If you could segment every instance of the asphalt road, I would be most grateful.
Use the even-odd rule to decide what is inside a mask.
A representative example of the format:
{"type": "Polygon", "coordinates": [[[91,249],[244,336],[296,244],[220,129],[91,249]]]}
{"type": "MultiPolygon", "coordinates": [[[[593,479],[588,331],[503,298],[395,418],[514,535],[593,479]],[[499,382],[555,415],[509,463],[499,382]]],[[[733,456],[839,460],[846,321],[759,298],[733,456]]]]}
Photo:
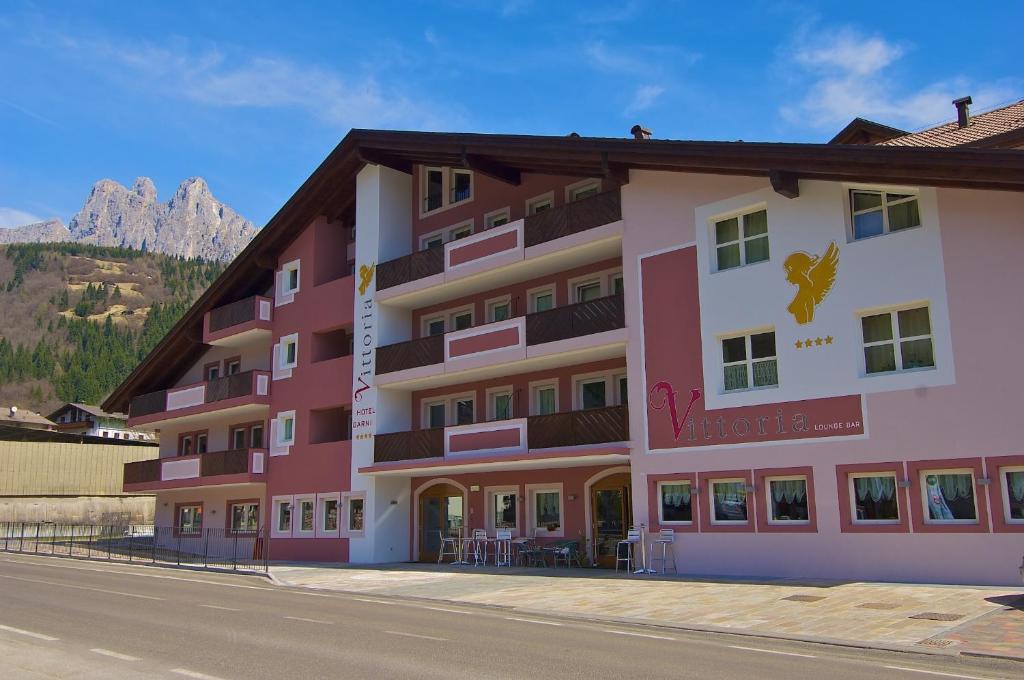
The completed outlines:
{"type": "Polygon", "coordinates": [[[195,678],[202,680],[309,678],[696,678],[711,680],[722,678],[862,680],[866,678],[1024,678],[1024,665],[995,660],[903,654],[648,627],[633,627],[538,616],[523,616],[503,610],[278,587],[259,577],[215,574],[163,568],[104,564],[80,560],[0,554],[0,679],[83,678],[195,678]]]}

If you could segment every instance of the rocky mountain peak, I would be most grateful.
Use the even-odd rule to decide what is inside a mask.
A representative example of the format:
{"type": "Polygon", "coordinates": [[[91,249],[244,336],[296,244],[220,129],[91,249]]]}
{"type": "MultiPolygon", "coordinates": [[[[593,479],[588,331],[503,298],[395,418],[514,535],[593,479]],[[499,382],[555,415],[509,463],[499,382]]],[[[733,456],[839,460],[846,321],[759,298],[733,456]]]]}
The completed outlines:
{"type": "Polygon", "coordinates": [[[66,226],[58,219],[51,219],[15,228],[0,228],[0,244],[32,242],[57,242],[71,240],[71,236],[66,226]]]}

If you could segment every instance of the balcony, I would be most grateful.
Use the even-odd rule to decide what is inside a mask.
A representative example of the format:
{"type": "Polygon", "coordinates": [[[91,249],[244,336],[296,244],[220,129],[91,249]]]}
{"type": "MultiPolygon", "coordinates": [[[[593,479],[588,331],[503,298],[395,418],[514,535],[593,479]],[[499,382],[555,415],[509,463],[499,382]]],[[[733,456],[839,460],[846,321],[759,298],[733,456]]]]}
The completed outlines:
{"type": "Polygon", "coordinates": [[[408,308],[429,304],[486,287],[505,285],[525,276],[537,276],[613,257],[621,253],[622,220],[620,191],[616,189],[555,208],[448,243],[443,246],[420,251],[378,264],[376,270],[378,299],[382,302],[408,308]]]}
{"type": "Polygon", "coordinates": [[[263,449],[237,449],[185,456],[173,457],[127,463],[124,467],[123,488],[124,492],[139,492],[231,484],[262,483],[264,478],[267,451],[263,449]]]}
{"type": "Polygon", "coordinates": [[[270,338],[271,326],[273,304],[271,299],[261,296],[253,296],[211,310],[204,315],[203,340],[204,344],[233,347],[241,346],[263,336],[270,338]]]}
{"type": "Polygon", "coordinates": [[[435,471],[439,467],[500,468],[529,466],[540,461],[560,460],[562,465],[590,465],[597,461],[628,460],[628,406],[609,407],[473,424],[382,434],[376,435],[374,443],[374,466],[359,471],[369,473],[385,473],[399,469],[407,471],[410,467],[435,471]]]}
{"type": "Polygon", "coordinates": [[[621,355],[624,350],[625,336],[624,296],[620,294],[573,304],[506,320],[380,347],[376,351],[376,371],[379,385],[389,385],[410,380],[417,381],[437,379],[444,375],[484,370],[499,365],[506,366],[511,362],[523,362],[516,372],[528,370],[538,363],[556,354],[580,354],[572,358],[576,363],[621,355]]]}
{"type": "Polygon", "coordinates": [[[269,403],[270,371],[252,370],[216,379],[139,395],[133,398],[130,404],[128,425],[134,426],[158,422],[190,418],[223,411],[227,409],[242,411],[265,408],[269,403]]]}

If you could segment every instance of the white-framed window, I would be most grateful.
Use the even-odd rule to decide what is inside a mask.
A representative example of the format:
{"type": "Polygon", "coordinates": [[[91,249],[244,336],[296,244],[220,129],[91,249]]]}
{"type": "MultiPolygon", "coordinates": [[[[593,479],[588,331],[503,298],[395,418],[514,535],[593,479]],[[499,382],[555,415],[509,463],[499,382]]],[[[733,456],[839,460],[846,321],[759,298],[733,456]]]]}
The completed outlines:
{"type": "Polygon", "coordinates": [[[601,180],[597,179],[587,179],[570,185],[566,187],[566,203],[572,202],[598,194],[601,190],[601,180]]]}
{"type": "Polygon", "coordinates": [[[746,524],[748,520],[746,481],[742,479],[716,479],[710,481],[708,493],[711,524],[730,525],[746,524]]]}
{"type": "Polygon", "coordinates": [[[422,318],[423,336],[441,334],[452,331],[467,329],[474,326],[474,311],[473,306],[469,306],[446,311],[422,318]]]}
{"type": "Polygon", "coordinates": [[[864,347],[864,374],[869,375],[911,370],[933,368],[935,363],[928,305],[922,305],[875,313],[861,316],[864,347]]]}
{"type": "Polygon", "coordinates": [[[475,400],[473,394],[467,394],[434,398],[423,402],[423,420],[424,426],[429,428],[442,427],[449,425],[460,425],[471,424],[475,422],[475,400]]]}
{"type": "Polygon", "coordinates": [[[295,440],[295,411],[279,412],[276,420],[278,424],[277,431],[277,444],[281,446],[289,446],[294,444],[295,440]]]}
{"type": "Polygon", "coordinates": [[[627,391],[627,379],[623,368],[573,376],[574,393],[573,398],[573,410],[583,410],[622,405],[627,391]]]}
{"type": "Polygon", "coordinates": [[[283,536],[291,536],[293,520],[293,506],[294,498],[291,496],[275,496],[272,500],[272,512],[271,525],[272,535],[283,536]]]}
{"type": "Polygon", "coordinates": [[[297,366],[297,360],[298,344],[299,336],[297,332],[280,338],[279,361],[280,363],[279,368],[283,370],[292,369],[297,366]]]}
{"type": "Polygon", "coordinates": [[[260,449],[264,447],[264,427],[262,424],[252,425],[250,432],[250,448],[260,449]]]}
{"type": "Polygon", "coordinates": [[[445,243],[444,232],[438,232],[422,237],[421,242],[421,249],[424,250],[432,248],[439,248],[445,243]]]}
{"type": "Polygon", "coordinates": [[[446,328],[446,318],[443,316],[427,318],[423,320],[424,328],[424,335],[429,336],[445,334],[446,328]]]}
{"type": "Polygon", "coordinates": [[[449,204],[454,205],[471,199],[473,194],[473,173],[469,170],[453,168],[450,171],[450,193],[449,204]]]}
{"type": "Polygon", "coordinates": [[[241,502],[232,503],[229,509],[230,517],[229,515],[230,530],[233,532],[254,532],[258,530],[260,522],[259,513],[259,501],[241,502]]]}
{"type": "Polygon", "coordinates": [[[1001,491],[1003,495],[1004,518],[1007,523],[1016,524],[1024,524],[1024,466],[1000,467],[999,472],[1001,491]]]}
{"type": "Polygon", "coordinates": [[[541,381],[543,382],[530,383],[530,415],[550,415],[558,412],[558,381],[541,381]]]}
{"type": "Polygon", "coordinates": [[[622,283],[622,268],[616,268],[588,274],[568,280],[569,300],[574,303],[585,302],[610,295],[623,290],[622,283]]]}
{"type": "Polygon", "coordinates": [[[469,222],[461,224],[451,228],[449,241],[459,240],[468,237],[474,233],[474,227],[471,219],[469,222]]]}
{"type": "Polygon", "coordinates": [[[613,377],[614,384],[616,392],[616,405],[628,405],[628,380],[626,374],[621,374],[613,377]]]}
{"type": "Polygon", "coordinates": [[[501,487],[485,487],[486,509],[486,527],[489,533],[502,529],[510,529],[513,536],[517,536],[519,532],[518,514],[519,502],[517,486],[505,486],[501,487]]]}
{"type": "Polygon", "coordinates": [[[874,525],[879,524],[899,524],[901,516],[899,484],[896,475],[891,472],[850,473],[848,479],[851,508],[851,517],[854,524],[874,525]]]}
{"type": "Polygon", "coordinates": [[[573,298],[574,302],[587,302],[602,297],[603,295],[601,280],[599,278],[581,281],[573,284],[573,298]]]}
{"type": "Polygon", "coordinates": [[[336,537],[340,535],[341,517],[341,496],[339,492],[317,494],[316,533],[318,537],[336,537]]]}
{"type": "Polygon", "coordinates": [[[513,416],[513,389],[510,387],[499,387],[487,389],[488,411],[488,420],[494,421],[511,419],[513,416]]]}
{"type": "Polygon", "coordinates": [[[439,167],[424,167],[422,170],[422,194],[423,205],[421,211],[423,213],[429,213],[442,208],[445,204],[445,174],[443,169],[439,167]]]}
{"type": "Polygon", "coordinates": [[[753,210],[714,220],[713,230],[716,252],[716,270],[720,271],[769,260],[769,246],[767,212],[764,208],[753,210]]]}
{"type": "Polygon", "coordinates": [[[607,407],[609,402],[608,396],[608,381],[603,377],[598,378],[582,379],[577,381],[577,388],[578,392],[577,397],[579,410],[584,410],[607,407]]]}
{"type": "Polygon", "coordinates": [[[195,452],[198,454],[203,454],[208,452],[208,435],[205,433],[200,433],[196,435],[196,445],[195,452]]]}
{"type": "Polygon", "coordinates": [[[810,520],[807,477],[803,476],[794,476],[790,477],[769,477],[765,479],[765,498],[768,508],[767,516],[769,524],[792,525],[809,524],[810,520]]]}
{"type": "Polygon", "coordinates": [[[659,504],[659,523],[663,525],[688,525],[693,523],[692,491],[693,485],[689,479],[658,481],[657,488],[659,504]]]}
{"type": "Polygon", "coordinates": [[[296,495],[294,499],[295,523],[295,534],[298,536],[307,537],[315,534],[316,526],[316,499],[315,495],[306,495],[302,496],[296,495]]]}
{"type": "Polygon", "coordinates": [[[237,450],[246,448],[246,436],[248,431],[246,427],[236,427],[231,430],[231,445],[232,449],[237,450]]]}
{"type": "Polygon", "coordinates": [[[483,222],[485,230],[501,226],[510,222],[510,207],[506,206],[506,207],[484,214],[483,222]]]}
{"type": "Polygon", "coordinates": [[[455,425],[465,425],[475,423],[474,410],[474,397],[458,397],[453,400],[452,407],[452,412],[453,420],[455,425]]]}
{"type": "Polygon", "coordinates": [[[770,330],[748,334],[722,338],[723,384],[726,392],[769,387],[776,387],[778,383],[778,372],[774,330],[770,330]]]}
{"type": "Polygon", "coordinates": [[[896,193],[880,190],[850,189],[850,197],[851,221],[854,241],[920,226],[921,222],[917,195],[912,193],[896,193]]]}
{"type": "Polygon", "coordinates": [[[512,312],[511,297],[507,295],[502,297],[489,300],[485,304],[487,322],[489,323],[506,320],[511,318],[512,312]]]}
{"type": "Polygon", "coordinates": [[[553,286],[545,286],[528,291],[529,312],[534,313],[546,311],[555,307],[555,291],[553,286]]]}
{"type": "Polygon", "coordinates": [[[622,273],[619,272],[611,275],[611,280],[609,294],[614,295],[624,294],[624,278],[622,273]]]}
{"type": "Polygon", "coordinates": [[[201,502],[194,504],[186,504],[178,505],[176,511],[176,527],[179,533],[198,533],[202,531],[203,525],[203,506],[201,502]]]}
{"type": "Polygon", "coordinates": [[[347,495],[345,501],[345,529],[347,534],[362,534],[365,530],[364,513],[365,515],[365,499],[363,495],[347,495]]]}
{"type": "Polygon", "coordinates": [[[423,166],[421,173],[421,200],[420,215],[431,214],[472,200],[474,189],[474,180],[472,171],[459,168],[450,168],[423,166]]]}
{"type": "Polygon", "coordinates": [[[526,216],[534,215],[554,208],[554,195],[552,191],[547,193],[527,200],[525,206],[526,216]]]}
{"type": "Polygon", "coordinates": [[[562,484],[539,485],[527,485],[527,494],[530,502],[529,511],[529,532],[536,536],[560,537],[564,536],[564,497],[562,484]]]}
{"type": "Polygon", "coordinates": [[[286,294],[294,294],[300,290],[300,260],[295,260],[282,265],[282,292],[286,294]]]}
{"type": "Polygon", "coordinates": [[[225,374],[229,376],[237,374],[241,372],[241,359],[231,359],[229,360],[225,360],[225,374]]]}
{"type": "Polygon", "coordinates": [[[424,418],[423,420],[425,428],[434,428],[445,427],[447,423],[447,409],[448,407],[447,400],[440,400],[436,401],[424,402],[424,418]]]}
{"type": "Polygon", "coordinates": [[[921,499],[924,515],[926,524],[976,524],[978,520],[977,498],[975,492],[975,479],[972,469],[937,469],[920,471],[921,499]]]}

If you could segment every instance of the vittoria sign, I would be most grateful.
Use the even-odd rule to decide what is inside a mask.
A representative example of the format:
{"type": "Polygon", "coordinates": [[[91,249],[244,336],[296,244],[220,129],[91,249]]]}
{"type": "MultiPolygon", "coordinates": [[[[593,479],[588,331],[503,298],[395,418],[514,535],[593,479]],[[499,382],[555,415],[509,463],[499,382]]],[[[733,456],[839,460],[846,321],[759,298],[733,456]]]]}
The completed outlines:
{"type": "Polygon", "coordinates": [[[372,438],[374,432],[375,400],[373,393],[373,383],[375,370],[376,322],[373,281],[375,272],[375,263],[359,266],[359,279],[357,304],[354,372],[353,383],[353,411],[352,428],[354,440],[372,438]]]}

